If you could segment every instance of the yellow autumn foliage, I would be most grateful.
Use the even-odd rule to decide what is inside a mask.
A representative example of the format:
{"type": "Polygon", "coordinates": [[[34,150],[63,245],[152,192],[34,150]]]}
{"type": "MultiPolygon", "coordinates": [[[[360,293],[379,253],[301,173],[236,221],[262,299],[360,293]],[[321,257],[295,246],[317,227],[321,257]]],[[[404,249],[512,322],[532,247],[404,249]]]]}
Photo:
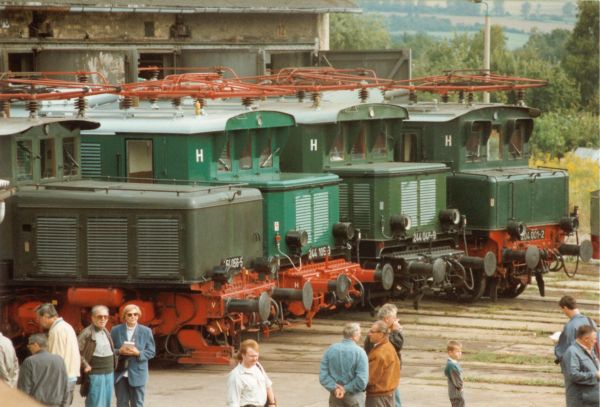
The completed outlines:
{"type": "Polygon", "coordinates": [[[543,167],[560,168],[568,171],[569,177],[569,206],[570,210],[575,206],[579,206],[580,222],[580,232],[589,233],[590,229],[590,193],[600,188],[600,166],[596,161],[578,157],[571,153],[567,153],[562,159],[554,158],[550,158],[550,156],[532,158],[529,163],[531,168],[543,167]]]}

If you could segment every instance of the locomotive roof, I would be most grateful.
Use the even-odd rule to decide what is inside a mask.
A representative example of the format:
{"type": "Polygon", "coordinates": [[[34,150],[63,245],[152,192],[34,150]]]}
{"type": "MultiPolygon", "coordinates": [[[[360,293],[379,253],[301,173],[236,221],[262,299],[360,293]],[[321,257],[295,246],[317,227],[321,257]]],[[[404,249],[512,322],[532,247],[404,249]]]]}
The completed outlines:
{"type": "Polygon", "coordinates": [[[141,1],[121,0],[102,1],[94,0],[40,0],[33,2],[24,2],[20,0],[0,0],[0,9],[38,9],[59,8],[64,11],[67,9],[71,12],[141,12],[184,13],[313,13],[346,12],[358,12],[362,10],[351,0],[305,0],[301,2],[289,0],[280,0],[276,2],[268,0],[148,0],[141,1]]]}
{"type": "Polygon", "coordinates": [[[120,204],[124,210],[130,207],[134,209],[163,209],[167,207],[174,209],[195,209],[217,205],[221,205],[225,202],[235,203],[262,200],[261,192],[256,189],[238,185],[202,186],[129,183],[106,181],[77,180],[79,181],[59,182],[46,184],[41,187],[37,186],[25,186],[18,189],[17,196],[21,199],[42,199],[49,205],[57,205],[61,207],[70,207],[104,208],[109,204],[120,204]]]}
{"type": "Polygon", "coordinates": [[[498,108],[506,108],[521,111],[527,115],[535,118],[532,108],[523,106],[509,105],[497,103],[498,104],[482,104],[442,103],[436,103],[426,102],[409,105],[401,105],[408,110],[409,118],[405,122],[420,122],[424,121],[431,122],[447,122],[475,111],[498,108]]]}
{"type": "Polygon", "coordinates": [[[364,119],[368,119],[368,116],[358,114],[358,110],[362,108],[367,112],[370,107],[377,107],[388,111],[383,118],[392,118],[405,119],[409,116],[405,107],[397,105],[385,103],[361,103],[357,100],[347,101],[336,100],[330,101],[322,101],[319,107],[314,107],[313,102],[300,102],[289,99],[284,100],[270,101],[260,103],[259,110],[266,109],[270,109],[290,114],[294,116],[297,123],[302,124],[336,123],[343,120],[344,113],[354,113],[352,118],[356,120],[364,119]],[[353,109],[356,109],[355,113],[353,109]]]}
{"type": "Polygon", "coordinates": [[[55,118],[42,117],[38,118],[31,118],[12,117],[8,118],[0,118],[0,136],[8,136],[23,132],[37,126],[54,123],[60,123],[73,128],[78,127],[84,130],[96,129],[101,125],[97,122],[83,119],[55,118]]]}
{"type": "MultiPolygon", "coordinates": [[[[86,134],[112,135],[118,133],[146,133],[150,132],[154,134],[194,134],[216,132],[221,132],[228,129],[229,120],[256,111],[247,109],[240,104],[222,104],[205,110],[206,114],[198,115],[194,114],[193,108],[183,107],[180,111],[169,106],[165,109],[155,109],[143,107],[124,110],[115,109],[114,104],[87,111],[87,115],[100,123],[100,127],[86,132],[86,134]]],[[[44,112],[50,117],[58,115],[62,116],[72,114],[72,110],[66,112],[59,107],[56,111],[49,109],[44,112]]],[[[278,115],[285,115],[292,126],[295,122],[293,116],[286,113],[261,109],[262,112],[268,112],[278,115]]],[[[269,127],[269,123],[262,123],[256,128],[269,127]]]]}
{"type": "Polygon", "coordinates": [[[395,162],[385,162],[379,163],[359,164],[329,168],[328,170],[341,176],[363,176],[382,177],[399,176],[413,174],[435,173],[448,171],[450,169],[442,163],[435,163],[395,162]]]}
{"type": "Polygon", "coordinates": [[[537,174],[538,175],[547,176],[557,174],[564,176],[566,175],[566,170],[558,169],[531,168],[523,166],[517,167],[507,167],[486,169],[464,170],[457,174],[463,173],[468,175],[501,178],[530,178],[537,174]]]}

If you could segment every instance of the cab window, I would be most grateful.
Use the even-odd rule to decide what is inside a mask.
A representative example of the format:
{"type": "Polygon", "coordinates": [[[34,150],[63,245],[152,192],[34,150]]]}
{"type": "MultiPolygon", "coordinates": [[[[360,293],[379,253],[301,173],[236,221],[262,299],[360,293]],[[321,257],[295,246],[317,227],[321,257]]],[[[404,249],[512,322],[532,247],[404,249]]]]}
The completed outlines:
{"type": "Polygon", "coordinates": [[[259,163],[259,167],[262,168],[269,168],[273,167],[273,162],[272,141],[271,137],[269,134],[267,143],[260,153],[259,163]]]}
{"type": "Polygon", "coordinates": [[[222,151],[217,163],[217,172],[231,172],[232,165],[231,164],[231,144],[230,140],[228,140],[222,151]]]}
{"type": "Polygon", "coordinates": [[[42,139],[40,142],[40,152],[41,174],[41,178],[51,178],[56,177],[56,158],[55,139],[42,139]]]}
{"type": "Polygon", "coordinates": [[[17,142],[16,157],[16,163],[17,179],[20,181],[29,180],[33,180],[33,163],[34,155],[32,149],[32,140],[22,140],[17,142]]]}
{"type": "Polygon", "coordinates": [[[387,138],[387,134],[386,129],[382,129],[375,137],[374,144],[373,143],[372,153],[373,157],[381,158],[387,156],[387,148],[386,144],[387,138]]]}
{"type": "Polygon", "coordinates": [[[487,142],[487,161],[496,161],[501,160],[503,156],[502,152],[503,148],[501,129],[500,126],[494,126],[491,131],[490,135],[487,142]]]}
{"type": "Polygon", "coordinates": [[[344,141],[344,137],[342,132],[339,132],[335,137],[331,148],[329,154],[329,158],[331,162],[339,162],[345,160],[344,141]]]}
{"type": "Polygon", "coordinates": [[[65,176],[72,176],[77,175],[80,167],[76,157],[76,151],[75,138],[71,137],[63,139],[63,172],[65,176]]]}
{"type": "Polygon", "coordinates": [[[523,126],[519,123],[517,123],[514,130],[510,136],[508,149],[509,153],[509,159],[518,159],[523,157],[523,151],[524,141],[523,143],[524,135],[524,131],[523,126]]]}
{"type": "Polygon", "coordinates": [[[465,146],[465,155],[467,160],[475,161],[479,161],[481,153],[480,151],[481,147],[482,129],[481,125],[477,124],[473,124],[472,131],[468,134],[465,146]]]}
{"type": "Polygon", "coordinates": [[[239,160],[239,167],[241,170],[250,169],[252,168],[252,147],[251,136],[252,135],[249,134],[242,136],[244,139],[243,145],[239,160]]]}
{"type": "Polygon", "coordinates": [[[397,144],[396,151],[396,159],[402,162],[412,162],[417,161],[417,133],[404,133],[401,137],[401,142],[397,144]]]}
{"type": "Polygon", "coordinates": [[[365,127],[361,127],[361,128],[354,144],[351,151],[351,158],[354,160],[360,160],[366,158],[366,131],[365,127]]]}

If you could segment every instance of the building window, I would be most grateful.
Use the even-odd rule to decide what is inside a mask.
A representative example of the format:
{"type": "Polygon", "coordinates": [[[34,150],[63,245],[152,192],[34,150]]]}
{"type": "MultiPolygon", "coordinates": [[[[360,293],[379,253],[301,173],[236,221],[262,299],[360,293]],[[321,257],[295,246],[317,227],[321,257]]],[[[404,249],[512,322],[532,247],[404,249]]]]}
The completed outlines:
{"type": "Polygon", "coordinates": [[[366,158],[366,130],[363,126],[360,130],[355,142],[352,148],[351,152],[351,156],[353,160],[360,160],[366,158]]]}
{"type": "Polygon", "coordinates": [[[155,26],[153,21],[149,21],[151,22],[144,22],[144,27],[145,37],[155,37],[155,26]]]}
{"type": "Polygon", "coordinates": [[[265,137],[267,137],[267,143],[260,153],[259,163],[259,167],[262,168],[269,168],[273,167],[273,161],[272,142],[271,137],[270,135],[265,137]]]}
{"type": "Polygon", "coordinates": [[[475,161],[479,161],[481,153],[480,151],[481,147],[482,132],[483,130],[480,124],[475,123],[472,128],[471,133],[467,137],[465,148],[465,152],[467,160],[475,161]]]}
{"type": "Polygon", "coordinates": [[[374,158],[383,158],[387,156],[387,133],[386,129],[382,129],[375,137],[375,138],[372,150],[372,154],[374,158]]]}
{"type": "Polygon", "coordinates": [[[241,170],[250,169],[252,168],[252,139],[250,134],[248,134],[242,137],[246,138],[243,142],[244,144],[240,155],[239,162],[239,167],[241,170]]]}

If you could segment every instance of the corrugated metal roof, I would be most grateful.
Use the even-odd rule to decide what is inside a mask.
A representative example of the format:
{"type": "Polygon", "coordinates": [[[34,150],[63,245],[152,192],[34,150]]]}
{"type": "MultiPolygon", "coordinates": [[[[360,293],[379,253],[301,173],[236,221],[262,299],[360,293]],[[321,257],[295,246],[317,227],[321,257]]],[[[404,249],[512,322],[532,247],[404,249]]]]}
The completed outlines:
{"type": "Polygon", "coordinates": [[[230,13],[234,12],[245,13],[291,13],[295,12],[314,13],[341,12],[361,12],[360,8],[351,0],[305,0],[301,1],[283,0],[276,1],[262,0],[157,0],[132,1],[124,0],[65,0],[61,1],[53,0],[24,1],[20,0],[5,1],[0,0],[0,8],[30,8],[34,9],[47,8],[69,8],[73,11],[120,12],[152,12],[175,13],[185,12],[192,13],[230,13]]]}

